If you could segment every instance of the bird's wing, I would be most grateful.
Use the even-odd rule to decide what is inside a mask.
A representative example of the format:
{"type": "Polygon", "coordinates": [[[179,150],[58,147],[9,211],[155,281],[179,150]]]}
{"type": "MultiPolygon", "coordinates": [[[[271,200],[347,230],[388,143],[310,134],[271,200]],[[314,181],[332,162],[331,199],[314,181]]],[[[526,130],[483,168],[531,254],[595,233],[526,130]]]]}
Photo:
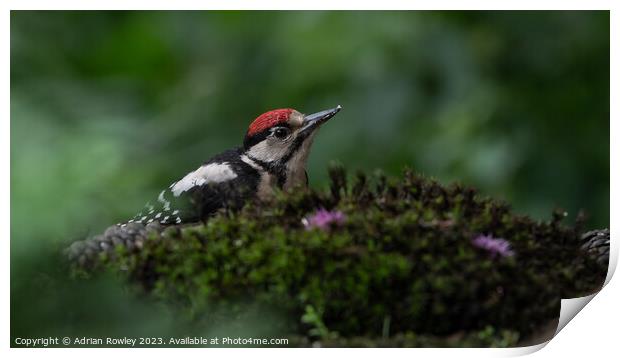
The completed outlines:
{"type": "Polygon", "coordinates": [[[189,222],[198,221],[226,204],[225,200],[229,197],[235,197],[231,194],[236,186],[237,175],[230,163],[225,161],[212,161],[204,164],[195,170],[189,173],[179,180],[173,183],[166,189],[160,192],[157,199],[154,203],[148,202],[140,213],[123,225],[135,222],[145,224],[157,222],[163,225],[179,224],[189,222]]]}

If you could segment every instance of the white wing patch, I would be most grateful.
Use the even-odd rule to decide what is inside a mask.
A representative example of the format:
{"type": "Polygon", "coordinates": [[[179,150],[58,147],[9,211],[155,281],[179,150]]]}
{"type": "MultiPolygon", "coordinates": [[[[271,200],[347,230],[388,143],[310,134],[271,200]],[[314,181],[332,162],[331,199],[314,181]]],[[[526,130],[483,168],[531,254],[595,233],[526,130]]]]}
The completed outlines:
{"type": "Polygon", "coordinates": [[[182,193],[196,186],[199,186],[210,183],[219,183],[231,180],[237,177],[237,174],[233,172],[227,161],[223,163],[214,163],[202,166],[196,170],[188,174],[182,179],[175,183],[171,188],[174,196],[178,196],[182,193]]]}

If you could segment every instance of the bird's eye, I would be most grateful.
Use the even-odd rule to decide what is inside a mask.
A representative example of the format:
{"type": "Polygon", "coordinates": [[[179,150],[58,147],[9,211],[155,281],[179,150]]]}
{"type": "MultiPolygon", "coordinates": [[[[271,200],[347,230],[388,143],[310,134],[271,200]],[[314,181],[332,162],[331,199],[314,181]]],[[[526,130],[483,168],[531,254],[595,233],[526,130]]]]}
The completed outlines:
{"type": "Polygon", "coordinates": [[[278,128],[274,131],[275,138],[276,137],[280,139],[286,138],[289,134],[289,129],[282,127],[278,128]]]}

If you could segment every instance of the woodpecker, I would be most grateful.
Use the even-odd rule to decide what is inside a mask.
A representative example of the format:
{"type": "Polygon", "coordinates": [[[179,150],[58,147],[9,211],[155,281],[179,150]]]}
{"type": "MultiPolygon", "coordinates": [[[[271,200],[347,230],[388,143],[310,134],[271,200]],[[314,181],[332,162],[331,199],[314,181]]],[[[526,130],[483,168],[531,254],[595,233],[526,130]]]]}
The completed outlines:
{"type": "Polygon", "coordinates": [[[342,106],[309,115],[304,115],[296,110],[288,108],[269,111],[257,117],[250,125],[245,135],[242,146],[225,151],[215,156],[179,180],[174,182],[166,189],[161,191],[154,205],[148,203],[143,211],[127,222],[147,224],[157,222],[162,225],[189,223],[203,220],[220,208],[227,206],[239,206],[251,199],[255,198],[266,200],[272,196],[275,188],[287,190],[308,185],[308,177],[305,168],[314,137],[321,126],[340,111],[342,106]]]}
{"type": "Polygon", "coordinates": [[[272,197],[276,189],[289,190],[296,187],[305,187],[308,183],[308,176],[305,167],[314,138],[319,128],[339,112],[343,108],[339,105],[334,108],[307,115],[290,108],[272,110],[258,116],[250,125],[244,137],[242,146],[228,150],[214,156],[195,170],[182,177],[160,192],[154,203],[147,203],[142,211],[130,220],[108,228],[105,233],[88,240],[75,242],[69,249],[69,257],[78,257],[85,253],[89,256],[112,248],[120,244],[130,247],[141,244],[135,241],[136,237],[144,237],[148,228],[160,229],[167,226],[201,222],[205,220],[220,208],[229,207],[239,207],[251,199],[267,200],[272,197]]]}

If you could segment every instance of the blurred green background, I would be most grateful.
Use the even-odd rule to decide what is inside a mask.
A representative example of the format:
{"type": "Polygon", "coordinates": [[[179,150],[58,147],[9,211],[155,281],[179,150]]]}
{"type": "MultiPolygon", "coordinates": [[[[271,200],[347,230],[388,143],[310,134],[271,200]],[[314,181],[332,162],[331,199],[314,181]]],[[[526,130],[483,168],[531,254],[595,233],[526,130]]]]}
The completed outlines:
{"type": "Polygon", "coordinates": [[[69,280],[56,253],[69,242],[99,232],[109,225],[128,218],[163,188],[219,151],[240,144],[247,126],[258,114],[274,108],[293,107],[307,114],[341,104],[345,109],[318,134],[309,164],[310,184],[320,188],[326,181],[326,164],[335,159],[351,170],[380,170],[397,175],[405,165],[447,183],[457,180],[512,203],[516,211],[546,220],[555,207],[566,209],[572,219],[580,208],[589,214],[588,228],[609,226],[609,12],[600,12],[181,12],[35,12],[11,11],[11,336],[166,334],[186,332],[207,334],[204,328],[190,328],[170,309],[127,291],[114,277],[100,277],[89,281],[69,280]]]}

